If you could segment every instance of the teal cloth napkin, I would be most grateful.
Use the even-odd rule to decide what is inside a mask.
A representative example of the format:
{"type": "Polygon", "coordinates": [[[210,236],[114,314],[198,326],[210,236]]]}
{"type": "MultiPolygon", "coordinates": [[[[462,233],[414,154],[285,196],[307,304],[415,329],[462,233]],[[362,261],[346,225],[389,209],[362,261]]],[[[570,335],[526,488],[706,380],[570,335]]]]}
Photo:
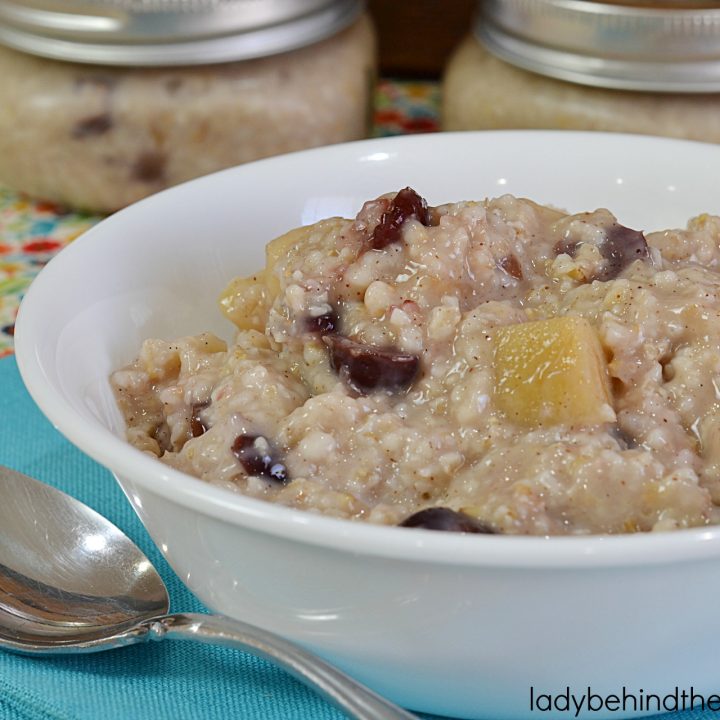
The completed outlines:
{"type": "MultiPolygon", "coordinates": [[[[140,720],[231,719],[264,720],[339,720],[343,715],[287,674],[264,661],[241,652],[186,642],[157,642],[100,653],[49,658],[31,658],[0,652],[0,720],[140,720]]],[[[158,568],[169,590],[173,611],[204,611],[203,607],[185,587],[161,557],[110,473],[71,445],[47,421],[26,392],[13,357],[0,360],[0,463],[60,488],[91,506],[127,533],[158,568]]]]}

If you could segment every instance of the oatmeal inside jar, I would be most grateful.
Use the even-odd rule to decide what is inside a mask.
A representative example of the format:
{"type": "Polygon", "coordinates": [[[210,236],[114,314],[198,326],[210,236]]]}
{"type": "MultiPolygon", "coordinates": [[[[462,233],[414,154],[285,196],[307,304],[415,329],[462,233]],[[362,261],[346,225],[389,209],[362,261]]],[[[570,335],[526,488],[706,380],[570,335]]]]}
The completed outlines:
{"type": "Polygon", "coordinates": [[[332,218],[290,232],[267,245],[266,267],[252,276],[234,279],[221,295],[220,306],[239,331],[231,347],[210,333],[173,340],[147,339],[134,363],[113,373],[112,385],[127,423],[129,442],[172,466],[214,484],[254,497],[339,518],[460,532],[553,535],[669,530],[717,522],[720,499],[720,217],[705,215],[690,220],[686,229],[647,233],[626,227],[606,209],[572,215],[513,196],[430,207],[414,190],[406,189],[366,202],[355,219],[332,218]]]}

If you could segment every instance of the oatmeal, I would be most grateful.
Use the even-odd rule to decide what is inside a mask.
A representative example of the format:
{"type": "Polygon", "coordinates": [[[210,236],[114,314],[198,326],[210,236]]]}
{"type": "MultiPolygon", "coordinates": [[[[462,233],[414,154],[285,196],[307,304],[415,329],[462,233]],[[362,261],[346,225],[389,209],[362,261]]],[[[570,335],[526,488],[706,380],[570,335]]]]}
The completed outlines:
{"type": "Polygon", "coordinates": [[[666,530],[716,523],[720,493],[720,218],[706,215],[690,220],[687,229],[645,233],[623,226],[607,209],[572,215],[511,196],[431,207],[414,191],[407,189],[366,202],[355,219],[332,218],[290,232],[268,244],[266,267],[250,277],[234,279],[220,296],[220,308],[238,329],[232,346],[210,334],[172,340],[147,339],[133,364],[114,373],[111,381],[127,424],[130,443],[180,470],[245,495],[336,517],[370,522],[465,532],[552,535],[666,530]]]}
{"type": "MultiPolygon", "coordinates": [[[[0,46],[0,182],[18,191],[76,208],[104,213],[115,211],[160,190],[221,169],[288,152],[359,139],[367,136],[372,83],[375,71],[375,37],[371,22],[364,15],[344,31],[308,46],[266,57],[218,64],[157,67],[119,67],[53,61],[0,46]]],[[[163,2],[152,3],[157,7],[175,5],[182,16],[213,7],[220,12],[225,2],[163,2]]],[[[145,5],[145,0],[133,3],[139,11],[145,5]]],[[[276,4],[259,2],[257,8],[276,4]]],[[[66,18],[77,16],[70,9],[66,18]]]]}

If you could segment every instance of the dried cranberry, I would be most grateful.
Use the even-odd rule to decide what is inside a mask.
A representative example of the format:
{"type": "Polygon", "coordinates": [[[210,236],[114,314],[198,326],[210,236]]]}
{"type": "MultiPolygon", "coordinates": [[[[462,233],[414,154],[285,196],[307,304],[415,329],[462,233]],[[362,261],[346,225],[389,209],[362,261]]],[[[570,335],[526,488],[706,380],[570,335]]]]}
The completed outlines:
{"type": "Polygon", "coordinates": [[[131,168],[131,175],[132,179],[142,182],[146,182],[150,183],[165,180],[167,159],[161,152],[149,151],[140,154],[133,162],[131,168]]]}
{"type": "Polygon", "coordinates": [[[382,249],[388,245],[401,239],[401,229],[405,221],[413,216],[425,226],[430,226],[431,222],[430,215],[426,201],[416,192],[408,187],[398,192],[387,211],[382,216],[371,237],[370,244],[373,249],[382,249]]]}
{"type": "MultiPolygon", "coordinates": [[[[645,237],[642,232],[630,229],[615,222],[605,230],[605,239],[598,245],[601,255],[606,261],[604,269],[589,280],[596,280],[607,281],[615,278],[630,264],[634,261],[640,259],[644,260],[649,258],[649,251],[645,237]]],[[[554,247],[556,254],[566,253],[572,257],[576,255],[577,249],[581,243],[577,241],[561,240],[554,247]]]]}
{"type": "Polygon", "coordinates": [[[193,404],[191,408],[190,429],[193,438],[199,437],[207,431],[209,427],[201,418],[200,413],[210,405],[209,401],[193,404]]]}
{"type": "Polygon", "coordinates": [[[600,245],[601,254],[607,261],[604,271],[597,276],[597,280],[611,280],[618,276],[621,271],[635,260],[649,258],[649,253],[647,243],[643,233],[615,223],[606,229],[606,241],[600,245]]]}
{"type": "Polygon", "coordinates": [[[270,445],[264,436],[259,436],[243,434],[236,437],[231,448],[233,453],[249,475],[263,477],[281,483],[286,483],[290,480],[285,465],[272,457],[270,445]]]}
{"type": "Polygon", "coordinates": [[[108,113],[102,113],[86,117],[76,122],[71,131],[72,138],[81,139],[103,135],[111,130],[114,124],[112,116],[108,113]]]}
{"type": "Polygon", "coordinates": [[[338,315],[333,309],[319,316],[305,318],[305,328],[307,332],[317,332],[323,335],[335,332],[339,325],[339,319],[338,315]]]}
{"type": "Polygon", "coordinates": [[[498,266],[508,275],[516,279],[521,280],[523,279],[523,273],[522,268],[516,256],[512,254],[502,258],[498,262],[498,266]]]}
{"type": "Polygon", "coordinates": [[[444,507],[430,507],[415,513],[400,523],[401,527],[420,528],[432,530],[486,534],[496,534],[497,530],[490,525],[467,514],[444,507]]]}
{"type": "Polygon", "coordinates": [[[342,336],[331,336],[324,338],[330,349],[330,362],[333,369],[348,382],[351,387],[363,395],[376,389],[397,390],[404,389],[410,386],[417,375],[419,368],[419,358],[414,355],[400,352],[391,348],[382,348],[359,343],[342,336]]]}

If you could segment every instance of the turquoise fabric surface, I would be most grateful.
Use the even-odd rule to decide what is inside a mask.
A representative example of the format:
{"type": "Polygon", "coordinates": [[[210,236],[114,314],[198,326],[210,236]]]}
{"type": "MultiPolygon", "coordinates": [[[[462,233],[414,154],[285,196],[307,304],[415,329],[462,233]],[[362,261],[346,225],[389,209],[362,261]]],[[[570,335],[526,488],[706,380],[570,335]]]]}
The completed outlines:
{"type": "MultiPolygon", "coordinates": [[[[0,720],[144,720],[227,719],[270,720],[337,720],[344,716],[301,684],[267,662],[239,652],[187,642],[157,642],[101,653],[48,658],[31,658],[0,652],[0,720]]],[[[0,463],[56,486],[83,501],[121,527],[142,549],[161,572],[169,590],[173,611],[200,611],[204,609],[164,562],[109,472],[82,454],[52,428],[25,391],[13,357],[0,360],[0,463]]]]}

